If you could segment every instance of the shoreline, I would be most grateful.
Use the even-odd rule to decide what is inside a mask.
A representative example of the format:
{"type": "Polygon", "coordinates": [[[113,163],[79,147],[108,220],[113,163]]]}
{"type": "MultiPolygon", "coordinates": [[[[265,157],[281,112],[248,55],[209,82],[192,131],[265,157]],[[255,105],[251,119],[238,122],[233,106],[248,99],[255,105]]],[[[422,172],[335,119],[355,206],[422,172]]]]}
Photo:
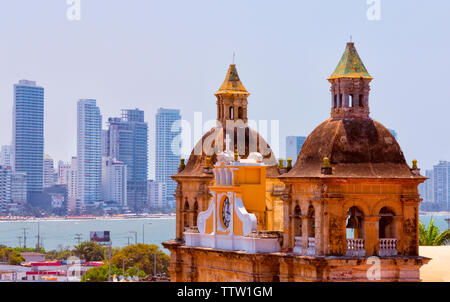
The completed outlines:
{"type": "Polygon", "coordinates": [[[0,217],[0,222],[28,221],[69,221],[92,220],[121,220],[144,219],[172,219],[176,218],[176,213],[171,213],[169,214],[157,214],[135,215],[127,215],[105,216],[87,216],[89,215],[81,216],[61,216],[39,217],[22,217],[18,216],[4,217],[0,217]]]}
{"type": "Polygon", "coordinates": [[[419,211],[419,215],[427,215],[444,216],[449,216],[450,214],[450,212],[446,211],[436,212],[431,212],[419,211]]]}

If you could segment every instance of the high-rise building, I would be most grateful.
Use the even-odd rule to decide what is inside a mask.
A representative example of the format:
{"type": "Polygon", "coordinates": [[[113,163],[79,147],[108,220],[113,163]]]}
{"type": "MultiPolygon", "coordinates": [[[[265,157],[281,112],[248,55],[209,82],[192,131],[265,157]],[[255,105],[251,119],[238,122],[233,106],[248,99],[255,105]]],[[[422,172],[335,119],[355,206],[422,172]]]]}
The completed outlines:
{"type": "Polygon", "coordinates": [[[167,201],[164,202],[164,206],[171,206],[174,204],[175,200],[174,196],[177,185],[175,181],[171,179],[171,176],[177,173],[177,171],[180,159],[180,154],[179,150],[173,150],[174,145],[173,143],[175,138],[180,134],[181,130],[173,131],[172,126],[176,121],[181,120],[180,110],[159,108],[156,115],[156,136],[155,149],[156,153],[155,164],[156,167],[155,172],[155,177],[157,182],[165,182],[167,187],[167,201]]]}
{"type": "Polygon", "coordinates": [[[102,142],[102,157],[108,157],[109,151],[108,152],[109,144],[109,138],[108,134],[109,134],[108,130],[102,130],[101,138],[102,142]]]}
{"type": "Polygon", "coordinates": [[[90,99],[83,99],[78,101],[78,116],[77,121],[78,125],[77,144],[77,150],[78,192],[77,196],[83,208],[88,208],[99,205],[102,199],[101,184],[101,175],[102,159],[101,154],[102,150],[101,143],[102,118],[99,107],[96,104],[96,100],[90,99]]]}
{"type": "Polygon", "coordinates": [[[0,151],[0,165],[7,166],[12,166],[11,153],[11,146],[9,145],[2,145],[0,151]]]}
{"type": "Polygon", "coordinates": [[[108,156],[124,163],[127,167],[127,203],[129,208],[135,212],[139,212],[143,210],[147,204],[147,185],[148,163],[148,125],[144,120],[144,111],[137,109],[129,110],[122,110],[122,116],[108,119],[109,126],[106,134],[103,140],[106,145],[106,151],[108,156]]]}
{"type": "Polygon", "coordinates": [[[440,161],[438,164],[433,166],[433,180],[434,198],[434,202],[439,205],[441,210],[448,211],[449,207],[448,206],[449,202],[450,182],[450,162],[444,161],[440,161]]]}
{"type": "Polygon", "coordinates": [[[102,164],[102,185],[103,201],[107,204],[113,204],[119,206],[123,208],[127,208],[127,166],[123,162],[117,161],[110,157],[103,157],[102,164]]]}
{"type": "Polygon", "coordinates": [[[11,180],[12,168],[9,166],[0,166],[0,214],[5,215],[8,211],[8,207],[10,206],[11,202],[11,180]]]}
{"type": "Polygon", "coordinates": [[[148,180],[148,203],[150,208],[161,208],[165,206],[166,205],[167,197],[167,186],[166,182],[160,182],[152,180],[148,180]]]}
{"type": "Polygon", "coordinates": [[[57,184],[68,184],[68,180],[71,167],[70,163],[65,162],[63,161],[59,161],[58,164],[57,180],[57,184]]]}
{"type": "Polygon", "coordinates": [[[54,173],[55,175],[54,165],[54,161],[49,155],[45,154],[44,156],[43,169],[43,188],[47,188],[51,187],[55,184],[54,173]]]}
{"type": "Polygon", "coordinates": [[[421,184],[419,186],[419,193],[424,202],[428,202],[430,203],[434,202],[434,198],[433,197],[434,194],[433,189],[433,170],[425,170],[425,175],[428,179],[421,184]]]}
{"type": "Polygon", "coordinates": [[[22,205],[26,204],[27,198],[27,190],[26,173],[13,171],[11,175],[11,202],[15,204],[22,205]]]}
{"type": "Polygon", "coordinates": [[[81,204],[79,200],[77,199],[78,189],[78,178],[77,161],[77,157],[72,157],[69,172],[68,170],[67,183],[68,199],[68,203],[67,207],[69,212],[74,212],[81,209],[81,204]]]}
{"type": "Polygon", "coordinates": [[[286,159],[292,159],[292,164],[294,164],[296,160],[302,146],[306,138],[307,137],[301,136],[287,136],[286,139],[286,159]]]}
{"type": "Polygon", "coordinates": [[[42,192],[43,186],[43,168],[44,134],[44,88],[37,86],[34,81],[20,80],[19,83],[14,85],[13,127],[13,140],[12,144],[13,168],[18,172],[25,172],[27,179],[27,191],[29,200],[33,200],[35,196],[42,192]]]}

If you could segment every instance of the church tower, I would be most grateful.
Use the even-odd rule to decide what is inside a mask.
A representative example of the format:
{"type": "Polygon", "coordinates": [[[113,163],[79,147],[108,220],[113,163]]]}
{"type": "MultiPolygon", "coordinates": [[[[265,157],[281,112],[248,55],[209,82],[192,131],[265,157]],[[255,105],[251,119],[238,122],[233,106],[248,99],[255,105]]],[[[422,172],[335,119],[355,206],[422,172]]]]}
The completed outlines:
{"type": "Polygon", "coordinates": [[[217,98],[217,120],[224,126],[226,125],[226,121],[236,121],[241,120],[245,123],[247,123],[247,99],[250,94],[244,87],[239,78],[235,64],[231,64],[229,68],[224,81],[215,95],[217,98]]]}
{"type": "Polygon", "coordinates": [[[336,68],[328,80],[331,84],[331,94],[332,98],[331,111],[331,118],[369,118],[369,94],[370,88],[369,83],[371,82],[372,78],[367,71],[356,50],[353,42],[348,42],[345,51],[336,68]]]}

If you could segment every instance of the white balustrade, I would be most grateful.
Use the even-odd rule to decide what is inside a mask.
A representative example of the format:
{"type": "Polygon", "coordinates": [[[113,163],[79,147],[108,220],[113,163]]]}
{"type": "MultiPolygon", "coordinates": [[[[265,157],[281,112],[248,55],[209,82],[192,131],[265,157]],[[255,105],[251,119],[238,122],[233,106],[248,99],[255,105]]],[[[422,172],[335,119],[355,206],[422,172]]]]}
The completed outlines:
{"type": "Polygon", "coordinates": [[[302,254],[303,250],[302,245],[302,238],[301,236],[297,236],[293,238],[295,238],[295,245],[293,251],[293,252],[298,254],[302,254]]]}
{"type": "Polygon", "coordinates": [[[305,254],[310,255],[315,255],[315,237],[308,237],[308,244],[307,253],[305,254]]]}
{"type": "Polygon", "coordinates": [[[364,243],[364,239],[347,239],[347,250],[346,255],[348,256],[352,256],[356,257],[365,256],[365,250],[364,243]]]}
{"type": "Polygon", "coordinates": [[[397,239],[393,238],[380,238],[379,241],[379,255],[382,256],[394,256],[398,254],[397,245],[397,239]]]}

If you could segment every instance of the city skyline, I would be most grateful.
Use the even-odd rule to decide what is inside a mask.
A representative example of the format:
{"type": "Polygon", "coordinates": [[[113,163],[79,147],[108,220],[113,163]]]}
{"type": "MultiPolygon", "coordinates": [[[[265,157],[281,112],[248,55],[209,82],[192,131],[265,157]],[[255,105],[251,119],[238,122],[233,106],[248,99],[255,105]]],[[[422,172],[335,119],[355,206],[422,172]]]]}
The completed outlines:
{"type": "MultiPolygon", "coordinates": [[[[0,136],[0,145],[11,144],[11,84],[22,78],[34,79],[46,89],[45,118],[45,152],[57,160],[69,161],[76,148],[74,137],[61,135],[60,128],[75,134],[76,118],[72,113],[76,110],[76,100],[85,97],[96,98],[104,116],[112,116],[124,107],[140,108],[151,115],[160,106],[180,109],[185,119],[192,121],[195,112],[203,112],[205,119],[214,119],[215,101],[213,94],[223,77],[222,71],[232,60],[232,52],[236,53],[236,61],[249,93],[249,118],[275,119],[280,121],[280,153],[283,158],[284,135],[305,135],[311,132],[316,124],[328,115],[328,110],[318,105],[328,100],[326,79],[342,51],[341,46],[351,35],[374,77],[371,113],[375,119],[400,133],[399,140],[408,162],[416,158],[420,167],[427,169],[450,153],[450,142],[436,139],[431,133],[450,131],[445,115],[449,107],[450,92],[424,89],[429,85],[445,87],[446,54],[450,51],[450,44],[434,29],[447,26],[449,21],[444,14],[450,6],[448,2],[418,3],[412,4],[407,1],[383,2],[383,13],[380,21],[367,21],[366,12],[368,8],[366,2],[339,4],[329,0],[322,3],[306,3],[286,2],[285,6],[276,7],[263,2],[256,5],[242,4],[219,8],[217,3],[179,4],[175,10],[166,3],[142,2],[138,8],[110,2],[107,6],[96,2],[82,3],[82,20],[73,22],[66,20],[66,3],[30,3],[23,1],[7,2],[0,22],[5,41],[11,41],[0,52],[0,64],[4,67],[0,75],[0,96],[4,108],[0,125],[5,130],[0,136]],[[235,27],[242,30],[241,35],[223,35],[229,28],[217,20],[228,17],[235,27]],[[445,66],[433,71],[434,77],[417,76],[415,70],[425,70],[440,64],[445,66]],[[397,69],[410,76],[392,80],[397,69]],[[210,13],[200,16],[200,5],[210,13]],[[407,15],[400,24],[396,18],[399,15],[407,15]],[[34,51],[29,53],[27,43],[33,43],[34,51]],[[341,27],[327,26],[340,20],[341,27]],[[415,60],[420,55],[426,56],[429,60],[415,60]],[[196,78],[194,85],[186,78],[196,78]],[[16,39],[26,35],[28,40],[16,39]],[[179,51],[180,41],[185,46],[179,51]],[[329,29],[320,31],[314,27],[329,29]]],[[[153,157],[154,138],[150,135],[149,158],[153,157]]],[[[154,120],[150,118],[149,127],[154,128],[154,120]]]]}

